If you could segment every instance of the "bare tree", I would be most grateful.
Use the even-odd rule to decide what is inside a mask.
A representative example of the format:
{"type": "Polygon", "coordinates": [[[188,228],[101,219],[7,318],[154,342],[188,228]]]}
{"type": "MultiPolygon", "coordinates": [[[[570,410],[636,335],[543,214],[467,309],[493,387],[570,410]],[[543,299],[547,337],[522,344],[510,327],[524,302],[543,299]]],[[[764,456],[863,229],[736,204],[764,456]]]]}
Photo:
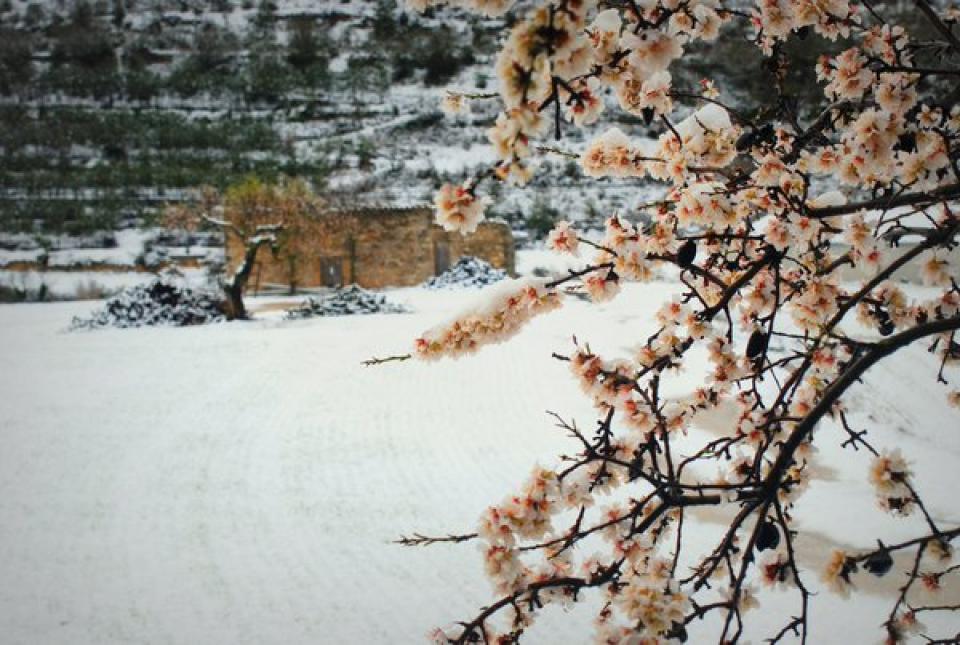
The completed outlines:
{"type": "Polygon", "coordinates": [[[242,299],[260,253],[265,248],[285,260],[290,272],[291,289],[295,283],[296,264],[303,252],[303,241],[299,235],[305,217],[318,217],[325,209],[325,201],[317,195],[302,181],[287,180],[274,184],[267,184],[255,179],[251,179],[226,189],[224,195],[211,188],[204,188],[196,204],[168,207],[166,220],[169,227],[178,228],[215,227],[223,232],[227,240],[227,249],[239,249],[236,264],[224,278],[222,285],[225,298],[224,307],[228,319],[247,319],[248,313],[242,299]]]}

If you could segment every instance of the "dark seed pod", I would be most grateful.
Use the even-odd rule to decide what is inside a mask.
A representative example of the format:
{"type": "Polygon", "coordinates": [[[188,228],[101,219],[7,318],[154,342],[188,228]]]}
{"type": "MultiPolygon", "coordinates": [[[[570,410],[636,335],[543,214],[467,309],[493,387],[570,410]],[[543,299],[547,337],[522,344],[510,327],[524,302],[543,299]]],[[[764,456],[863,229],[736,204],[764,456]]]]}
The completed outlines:
{"type": "Polygon", "coordinates": [[[676,639],[683,643],[687,642],[688,638],[689,638],[688,633],[685,627],[682,623],[674,623],[673,628],[668,632],[668,636],[676,639]]]}
{"type": "Polygon", "coordinates": [[[642,115],[646,126],[650,126],[656,114],[653,108],[646,107],[642,109],[642,115]]]}
{"type": "Polygon", "coordinates": [[[746,349],[746,353],[747,357],[752,359],[758,357],[766,350],[768,343],[768,337],[763,331],[758,329],[753,332],[749,338],[746,349]]]}
{"type": "Polygon", "coordinates": [[[766,142],[771,143],[776,140],[776,131],[771,123],[765,123],[757,132],[757,136],[760,142],[766,142]]]}
{"type": "Polygon", "coordinates": [[[882,336],[888,336],[892,334],[895,330],[895,326],[888,316],[880,321],[878,326],[879,332],[882,336]]]}
{"type": "Polygon", "coordinates": [[[741,134],[738,138],[735,144],[735,147],[738,152],[744,152],[750,149],[753,145],[757,137],[756,131],[752,130],[748,130],[741,134]]]}
{"type": "Polygon", "coordinates": [[[785,565],[783,565],[778,568],[777,575],[777,580],[782,583],[788,581],[788,567],[785,565]]]}
{"type": "Polygon", "coordinates": [[[680,248],[677,253],[677,264],[682,267],[690,266],[693,262],[697,253],[697,247],[694,240],[687,240],[680,248]]]}
{"type": "Polygon", "coordinates": [[[895,150],[904,151],[902,152],[912,153],[917,151],[917,146],[916,133],[908,132],[900,136],[894,147],[895,150]]]}
{"type": "Polygon", "coordinates": [[[865,569],[877,577],[881,577],[890,571],[893,565],[893,561],[888,551],[884,549],[873,554],[864,561],[863,565],[865,569]]]}
{"type": "Polygon", "coordinates": [[[758,551],[762,551],[776,548],[780,542],[780,536],[779,531],[776,526],[772,521],[766,521],[760,526],[755,544],[758,551]]]}

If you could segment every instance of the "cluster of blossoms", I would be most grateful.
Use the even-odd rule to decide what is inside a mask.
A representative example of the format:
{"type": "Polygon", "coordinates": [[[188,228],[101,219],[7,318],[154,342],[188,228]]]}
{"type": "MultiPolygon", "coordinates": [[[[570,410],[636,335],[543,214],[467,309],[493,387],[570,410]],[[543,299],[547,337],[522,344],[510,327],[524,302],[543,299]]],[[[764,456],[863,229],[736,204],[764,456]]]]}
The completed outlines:
{"type": "Polygon", "coordinates": [[[920,189],[933,189],[951,172],[947,140],[960,132],[960,107],[954,105],[946,116],[940,108],[921,103],[917,88],[922,76],[911,72],[911,44],[902,28],[885,26],[871,28],[864,36],[862,46],[846,49],[834,58],[823,57],[817,67],[818,78],[826,83],[824,92],[842,107],[853,101],[871,101],[876,107],[866,108],[850,121],[842,137],[834,144],[804,155],[803,166],[815,173],[833,175],[850,186],[881,185],[894,181],[920,189]]]}
{"type": "Polygon", "coordinates": [[[550,520],[554,507],[560,503],[561,495],[560,483],[555,473],[549,469],[537,468],[522,489],[520,494],[507,498],[502,505],[489,508],[481,520],[479,532],[480,536],[491,544],[511,547],[515,545],[517,537],[528,539],[537,539],[542,537],[552,528],[550,520]]]}
{"type": "Polygon", "coordinates": [[[740,131],[732,124],[728,112],[720,106],[708,104],[677,124],[673,130],[664,133],[655,144],[631,141],[620,129],[612,128],[588,144],[581,155],[580,162],[585,174],[592,177],[649,177],[654,179],[672,181],[679,186],[687,185],[689,170],[704,171],[721,169],[731,162],[736,153],[736,142],[740,131]]]}
{"type": "Polygon", "coordinates": [[[855,565],[847,553],[842,550],[834,550],[831,555],[824,569],[821,579],[828,587],[832,592],[845,597],[849,596],[852,587],[852,583],[850,577],[854,570],[855,565]]]}
{"type": "MultiPolygon", "coordinates": [[[[933,189],[947,177],[950,164],[946,138],[960,131],[960,105],[945,116],[940,109],[920,104],[916,86],[922,76],[910,72],[910,43],[902,29],[885,25],[864,30],[849,2],[810,2],[760,2],[753,18],[760,42],[768,47],[797,29],[811,28],[828,38],[848,37],[852,27],[862,34],[862,44],[820,61],[817,68],[826,95],[834,99],[835,123],[849,126],[834,143],[792,152],[797,136],[780,129],[769,143],[751,146],[757,165],[751,176],[756,186],[781,188],[782,196],[747,188],[703,211],[720,226],[729,226],[753,212],[774,210],[783,217],[772,218],[768,237],[782,247],[798,232],[809,240],[816,236],[818,227],[791,213],[796,205],[788,198],[808,191],[802,173],[834,176],[853,186],[872,185],[893,181],[919,188],[933,189]],[[877,101],[849,122],[849,101],[877,101]],[[797,157],[787,164],[782,161],[784,154],[797,157]]],[[[513,28],[497,62],[501,98],[507,107],[488,134],[499,159],[494,176],[523,185],[532,175],[531,142],[545,133],[548,125],[542,113],[551,101],[562,104],[567,117],[580,127],[595,122],[603,109],[602,88],[612,86],[623,109],[636,115],[670,114],[673,108],[669,65],[681,56],[687,42],[713,39],[730,15],[715,2],[645,3],[638,14],[625,16],[617,9],[601,10],[588,25],[592,2],[568,2],[537,8],[513,28]]],[[[723,169],[733,160],[743,131],[718,104],[709,103],[662,134],[655,145],[631,141],[615,128],[589,144],[580,157],[587,176],[650,177],[689,187],[688,174],[723,169]]],[[[438,207],[438,222],[447,227],[451,210],[438,207]]],[[[450,95],[444,102],[460,104],[462,99],[450,95]]],[[[483,3],[468,8],[490,13],[483,3]]],[[[824,203],[813,196],[807,202],[812,206],[824,203]]],[[[716,92],[708,81],[709,96],[716,92]]]]}
{"type": "Polygon", "coordinates": [[[447,91],[444,95],[441,101],[441,108],[444,113],[448,115],[453,116],[464,114],[469,110],[469,100],[464,94],[447,91]]]}
{"type": "Polygon", "coordinates": [[[524,103],[511,108],[498,115],[495,125],[487,131],[487,135],[500,162],[495,169],[495,175],[499,178],[518,185],[525,185],[532,175],[532,168],[527,161],[531,155],[530,143],[544,132],[547,122],[533,103],[524,103]]]}
{"type": "Polygon", "coordinates": [[[611,642],[618,643],[644,637],[648,643],[668,642],[679,633],[678,626],[682,625],[690,606],[689,599],[686,594],[678,590],[675,582],[670,578],[663,579],[650,574],[631,576],[625,586],[617,591],[613,599],[614,605],[633,628],[618,626],[614,620],[605,620],[597,640],[601,642],[611,642]]]}
{"type": "Polygon", "coordinates": [[[927,628],[919,619],[917,614],[912,610],[906,610],[897,614],[891,622],[887,624],[888,638],[884,641],[885,645],[894,645],[905,642],[910,635],[922,633],[927,628]]]}
{"type": "Polygon", "coordinates": [[[575,230],[567,221],[560,221],[554,227],[549,234],[546,243],[547,248],[557,252],[565,253],[577,256],[579,247],[579,240],[575,230]]]}
{"type": "MultiPolygon", "coordinates": [[[[664,195],[656,203],[609,217],[599,239],[577,234],[574,216],[557,224],[547,238],[548,249],[584,258],[583,268],[545,282],[511,283],[494,293],[488,305],[424,334],[414,349],[419,357],[457,356],[514,334],[532,315],[556,307],[562,290],[581,290],[599,304],[658,274],[676,278],[681,294],[648,310],[657,331],[625,343],[630,355],[610,360],[578,343],[564,361],[599,414],[594,433],[560,422],[584,447],[556,469],[538,468],[521,490],[485,512],[478,527],[487,572],[511,620],[504,642],[515,642],[543,603],[575,599],[584,588],[599,587],[607,600],[595,621],[598,643],[675,643],[693,619],[712,611],[726,612],[721,642],[738,640],[744,613],[758,604],[751,585],[789,589],[803,596],[803,614],[782,632],[806,630],[808,592],[792,548],[794,512],[813,475],[818,423],[827,418],[847,434],[846,446],[865,446],[876,455],[868,474],[882,510],[904,516],[923,506],[900,452],[878,452],[852,423],[841,396],[874,362],[909,341],[929,337],[939,365],[938,381],[960,357],[960,288],[952,255],[960,227],[960,106],[944,97],[936,77],[957,75],[941,53],[955,45],[912,42],[906,31],[845,0],[757,0],[748,9],[711,0],[647,0],[614,5],[585,0],[534,2],[513,23],[495,62],[502,111],[486,134],[497,155],[494,167],[460,187],[444,186],[437,200],[437,222],[448,230],[471,231],[484,216],[478,192],[486,181],[529,182],[541,151],[576,157],[584,176],[633,185],[639,180],[661,182],[664,195]],[[675,88],[676,68],[693,43],[713,41],[729,21],[747,21],[772,74],[771,105],[733,109],[709,79],[698,93],[675,88]],[[803,112],[791,108],[785,41],[808,32],[842,43],[815,64],[824,102],[803,112]],[[717,548],[693,561],[686,579],[675,574],[682,544],[664,545],[688,508],[705,504],[735,511],[717,548]],[[575,153],[535,144],[539,138],[597,124],[613,106],[659,130],[653,138],[637,136],[632,119],[595,131],[575,153]],[[664,396],[673,378],[692,363],[703,375],[692,393],[664,396]],[[592,535],[604,541],[608,552],[573,566],[573,547],[592,535]],[[712,415],[724,417],[714,438],[693,450],[694,429],[712,415]],[[915,270],[932,289],[910,294],[899,282],[904,266],[915,270]],[[598,508],[596,496],[620,491],[630,499],[598,508]],[[722,593],[704,602],[699,594],[719,581],[722,593]],[[567,529],[556,528],[564,512],[578,517],[567,529]],[[707,461],[714,478],[696,469],[707,461]]],[[[879,576],[890,568],[882,555],[858,558],[839,551],[831,556],[819,579],[827,589],[847,595],[858,564],[879,576]]],[[[440,642],[496,641],[487,615],[441,633],[440,642]]],[[[914,612],[900,602],[885,625],[891,644],[917,631],[914,612]]],[[[459,0],[455,4],[489,15],[504,12],[508,3],[459,0]]],[[[928,587],[939,585],[943,571],[911,576],[928,587]]],[[[924,510],[935,540],[926,546],[950,542],[924,510]]],[[[953,388],[946,399],[960,408],[960,391],[953,388]]]]}
{"type": "Polygon", "coordinates": [[[853,5],[845,0],[760,0],[754,12],[753,21],[759,33],[760,43],[765,53],[769,54],[775,42],[787,39],[791,33],[810,27],[817,33],[831,40],[835,40],[839,37],[848,37],[852,27],[861,23],[853,5]]]}
{"type": "Polygon", "coordinates": [[[517,541],[521,539],[534,540],[541,539],[552,530],[551,518],[563,501],[557,476],[552,470],[537,468],[518,495],[511,495],[499,505],[490,507],[482,516],[479,525],[478,534],[488,545],[483,549],[486,571],[498,593],[512,593],[530,582],[533,572],[523,565],[516,550],[517,541]]]}
{"type": "Polygon", "coordinates": [[[770,551],[761,557],[758,563],[758,574],[760,583],[766,588],[785,589],[795,585],[795,579],[792,572],[789,558],[787,554],[782,551],[770,551]]]}
{"type": "Polygon", "coordinates": [[[482,220],[485,204],[483,199],[477,197],[470,186],[465,185],[457,186],[446,183],[435,196],[436,220],[438,224],[448,231],[454,231],[466,234],[474,232],[482,220]]]}
{"type": "Polygon", "coordinates": [[[642,177],[646,171],[645,163],[649,158],[638,143],[632,143],[624,133],[617,128],[612,128],[586,146],[580,158],[580,162],[585,174],[592,177],[614,176],[625,177],[642,177]]]}
{"type": "Polygon", "coordinates": [[[503,342],[514,335],[535,316],[552,310],[560,305],[559,293],[545,285],[545,281],[533,279],[523,280],[502,280],[484,291],[486,301],[482,307],[475,307],[455,317],[450,323],[432,328],[415,340],[414,355],[419,358],[430,360],[445,357],[457,357],[474,352],[483,345],[503,342]]]}
{"type": "Polygon", "coordinates": [[[881,508],[900,515],[909,515],[914,508],[915,498],[910,486],[911,471],[898,449],[878,455],[870,466],[869,479],[875,490],[877,501],[881,508]]]}
{"type": "Polygon", "coordinates": [[[566,87],[558,87],[558,97],[565,105],[564,113],[567,120],[572,122],[577,126],[582,127],[594,123],[599,117],[603,111],[604,107],[602,96],[598,87],[599,83],[596,79],[590,79],[574,81],[566,87]]]}

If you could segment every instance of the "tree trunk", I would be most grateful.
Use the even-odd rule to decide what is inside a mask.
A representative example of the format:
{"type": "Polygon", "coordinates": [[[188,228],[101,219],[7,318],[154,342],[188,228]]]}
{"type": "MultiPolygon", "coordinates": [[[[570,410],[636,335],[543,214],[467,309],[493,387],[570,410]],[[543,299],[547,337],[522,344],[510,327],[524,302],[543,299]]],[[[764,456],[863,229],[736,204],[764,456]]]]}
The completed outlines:
{"type": "Polygon", "coordinates": [[[247,314],[242,297],[243,286],[238,284],[236,279],[230,284],[225,286],[225,291],[226,299],[224,303],[224,310],[228,320],[247,319],[247,314]]]}
{"type": "Polygon", "coordinates": [[[259,248],[265,243],[269,241],[258,235],[255,239],[247,241],[243,260],[234,273],[232,279],[224,288],[226,299],[225,304],[225,313],[228,320],[247,319],[248,315],[243,302],[243,293],[252,271],[259,248]]]}

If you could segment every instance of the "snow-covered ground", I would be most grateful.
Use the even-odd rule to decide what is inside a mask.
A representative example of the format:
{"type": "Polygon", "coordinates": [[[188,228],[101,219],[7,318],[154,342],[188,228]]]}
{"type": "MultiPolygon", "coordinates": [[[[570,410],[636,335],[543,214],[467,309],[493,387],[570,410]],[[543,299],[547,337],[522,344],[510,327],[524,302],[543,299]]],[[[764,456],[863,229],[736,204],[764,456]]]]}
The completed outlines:
{"type": "MultiPolygon", "coordinates": [[[[254,321],[197,327],[65,332],[71,317],[87,313],[96,303],[0,305],[0,642],[13,643],[421,643],[428,628],[471,616],[491,598],[478,551],[470,544],[408,549],[390,543],[402,533],[470,532],[481,510],[518,486],[534,463],[552,464],[559,453],[576,450],[543,412],[552,409],[589,427],[595,415],[563,364],[550,358],[551,351],[566,351],[572,333],[607,355],[626,354],[630,338],[643,339],[653,331],[652,310],[676,288],[668,282],[628,286],[618,300],[596,307],[571,298],[562,310],[536,320],[516,340],[459,361],[425,365],[414,361],[364,368],[361,360],[406,351],[413,337],[476,297],[476,291],[396,290],[389,295],[416,313],[283,321],[273,299],[253,302],[269,310],[254,321]]],[[[943,390],[933,383],[934,358],[915,346],[877,367],[847,400],[854,420],[880,445],[900,448],[912,459],[934,516],[947,527],[960,522],[954,487],[960,450],[959,415],[947,410],[943,390]]],[[[911,537],[923,528],[916,520],[886,520],[874,511],[866,475],[868,456],[839,450],[841,434],[827,423],[819,431],[821,477],[800,502],[800,561],[818,570],[834,547],[872,548],[881,528],[890,538],[911,537]]],[[[822,592],[813,599],[813,643],[875,642],[898,579],[892,574],[876,585],[861,574],[854,579],[866,591],[847,601],[822,592]]],[[[528,638],[529,643],[584,643],[589,636],[589,604],[568,613],[550,608],[528,638]]],[[[766,611],[749,614],[754,643],[778,630],[781,617],[797,610],[795,596],[777,592],[760,596],[766,611]]],[[[685,534],[694,550],[716,536],[722,519],[716,512],[700,514],[685,534]]],[[[729,428],[722,411],[690,432],[690,443],[729,428]]],[[[696,385],[696,364],[673,383],[676,393],[696,385]]],[[[707,643],[703,624],[694,624],[689,643],[707,643]]],[[[530,268],[542,262],[526,255],[520,265],[530,268]]]]}

